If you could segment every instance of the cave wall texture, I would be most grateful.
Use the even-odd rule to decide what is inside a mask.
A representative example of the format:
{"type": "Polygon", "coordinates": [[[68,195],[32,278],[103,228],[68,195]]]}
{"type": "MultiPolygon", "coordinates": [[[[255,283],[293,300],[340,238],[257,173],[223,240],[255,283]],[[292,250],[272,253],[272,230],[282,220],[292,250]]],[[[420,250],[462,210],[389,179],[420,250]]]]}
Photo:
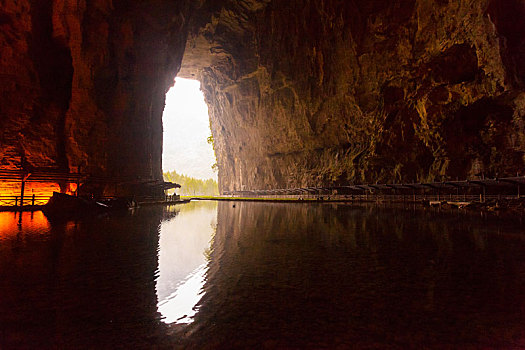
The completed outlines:
{"type": "Polygon", "coordinates": [[[7,169],[19,167],[24,155],[30,169],[51,169],[57,171],[80,171],[88,174],[162,180],[161,158],[162,152],[162,114],[166,92],[179,69],[187,36],[187,20],[190,10],[190,1],[72,0],[0,0],[0,166],[7,169]]]}
{"type": "Polygon", "coordinates": [[[23,153],[32,166],[114,175],[161,179],[162,117],[165,93],[176,75],[200,79],[209,108],[221,191],[369,182],[418,181],[523,174],[525,159],[525,2],[521,0],[224,0],[220,1],[160,0],[56,0],[0,0],[0,146],[1,167],[16,167],[23,153]]]}
{"type": "Polygon", "coordinates": [[[201,9],[211,14],[207,23],[196,24],[189,40],[181,74],[189,76],[197,71],[209,104],[222,190],[257,189],[366,182],[423,181],[523,174],[525,142],[524,124],[525,106],[525,2],[520,0],[501,1],[475,0],[399,0],[393,1],[343,0],[254,0],[226,2],[222,7],[201,9]],[[202,56],[205,45],[212,55],[196,69],[197,56],[202,56]]]}

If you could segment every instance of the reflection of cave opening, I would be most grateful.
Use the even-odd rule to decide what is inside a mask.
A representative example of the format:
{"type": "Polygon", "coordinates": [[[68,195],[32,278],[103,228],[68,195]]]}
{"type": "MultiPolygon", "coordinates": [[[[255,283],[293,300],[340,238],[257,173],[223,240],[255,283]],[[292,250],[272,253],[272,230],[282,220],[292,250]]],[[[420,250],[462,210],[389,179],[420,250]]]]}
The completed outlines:
{"type": "Polygon", "coordinates": [[[217,202],[192,202],[181,207],[178,215],[171,219],[162,222],[159,230],[158,271],[158,277],[156,281],[157,307],[165,323],[191,323],[197,311],[197,305],[203,294],[203,288],[208,268],[208,263],[212,248],[211,244],[216,231],[217,223],[217,202]]]}
{"type": "MultiPolygon", "coordinates": [[[[217,180],[217,175],[212,168],[216,162],[211,135],[208,111],[200,85],[199,81],[180,78],[176,78],[176,82],[166,95],[166,103],[163,116],[163,129],[164,133],[163,142],[163,173],[175,171],[179,175],[183,174],[192,178],[204,180],[210,179],[217,180]]],[[[202,194],[213,194],[211,193],[192,193],[196,189],[191,190],[183,184],[182,194],[202,194]]],[[[180,182],[180,178],[169,178],[168,181],[180,182]]]]}

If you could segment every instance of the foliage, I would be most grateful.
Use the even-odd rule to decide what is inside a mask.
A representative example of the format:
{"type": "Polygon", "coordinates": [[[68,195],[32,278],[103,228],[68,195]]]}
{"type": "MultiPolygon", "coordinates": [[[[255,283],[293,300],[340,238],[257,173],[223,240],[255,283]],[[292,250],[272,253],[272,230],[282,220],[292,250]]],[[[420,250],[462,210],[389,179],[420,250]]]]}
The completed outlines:
{"type": "MultiPolygon", "coordinates": [[[[191,196],[196,195],[211,196],[215,196],[219,194],[217,181],[210,179],[204,180],[198,179],[181,174],[179,174],[175,171],[171,171],[163,174],[165,181],[172,182],[182,185],[181,189],[177,189],[177,193],[181,195],[187,195],[191,196]]],[[[170,190],[170,194],[172,194],[174,190],[170,190]]]]}

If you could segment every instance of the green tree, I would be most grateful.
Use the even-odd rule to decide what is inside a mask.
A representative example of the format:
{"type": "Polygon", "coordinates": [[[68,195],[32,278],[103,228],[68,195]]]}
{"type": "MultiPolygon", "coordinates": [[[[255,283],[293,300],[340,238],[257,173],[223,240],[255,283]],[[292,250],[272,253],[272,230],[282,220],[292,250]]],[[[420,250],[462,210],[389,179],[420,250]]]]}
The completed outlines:
{"type": "MultiPolygon", "coordinates": [[[[190,196],[196,195],[207,196],[215,196],[219,195],[218,186],[217,182],[212,179],[202,180],[187,176],[183,174],[179,174],[175,171],[163,173],[165,181],[180,184],[181,188],[176,190],[178,194],[185,196],[185,195],[190,196]]],[[[175,190],[171,190],[170,189],[169,194],[173,194],[175,190]]]]}

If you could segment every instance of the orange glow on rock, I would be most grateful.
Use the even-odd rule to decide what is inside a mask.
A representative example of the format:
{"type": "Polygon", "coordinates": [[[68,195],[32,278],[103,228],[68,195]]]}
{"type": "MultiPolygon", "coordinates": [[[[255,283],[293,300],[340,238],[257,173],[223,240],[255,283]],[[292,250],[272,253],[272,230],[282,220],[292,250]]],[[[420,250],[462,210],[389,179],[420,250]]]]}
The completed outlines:
{"type": "MultiPolygon", "coordinates": [[[[25,184],[24,199],[24,204],[29,205],[33,195],[35,195],[36,200],[35,204],[44,204],[53,194],[53,192],[60,192],[60,186],[55,183],[44,183],[28,182],[25,184]]],[[[0,206],[7,206],[14,205],[14,198],[18,196],[18,202],[21,194],[21,182],[2,182],[0,185],[0,206]]]]}
{"type": "Polygon", "coordinates": [[[72,195],[76,193],[78,187],[76,183],[71,183],[69,184],[69,188],[67,192],[67,193],[72,195]]]}

